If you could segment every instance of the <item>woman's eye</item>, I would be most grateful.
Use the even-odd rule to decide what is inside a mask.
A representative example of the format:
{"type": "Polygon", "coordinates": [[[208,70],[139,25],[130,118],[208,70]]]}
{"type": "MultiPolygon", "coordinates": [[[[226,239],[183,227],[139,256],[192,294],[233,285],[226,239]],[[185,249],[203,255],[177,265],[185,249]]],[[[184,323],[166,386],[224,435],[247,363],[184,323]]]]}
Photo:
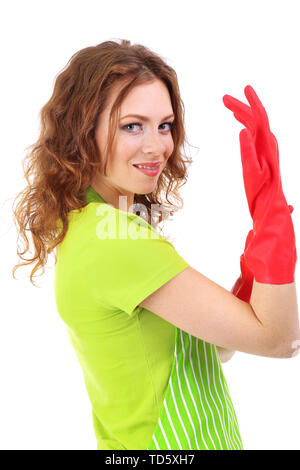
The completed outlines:
{"type": "MultiPolygon", "coordinates": [[[[130,130],[133,128],[131,126],[141,126],[140,127],[143,125],[140,123],[132,123],[125,125],[121,128],[126,130],[130,130]],[[129,129],[130,127],[131,127],[131,129],[129,129]]],[[[166,122],[162,124],[161,125],[160,127],[165,125],[169,125],[169,129],[170,131],[174,124],[174,122],[166,122]]]]}
{"type": "Polygon", "coordinates": [[[164,125],[166,124],[169,125],[169,129],[171,130],[174,126],[174,122],[167,122],[165,123],[161,124],[164,125]]]}
{"type": "Polygon", "coordinates": [[[141,126],[141,124],[137,123],[133,123],[125,125],[122,127],[122,129],[129,130],[128,128],[132,126],[141,126]]]}

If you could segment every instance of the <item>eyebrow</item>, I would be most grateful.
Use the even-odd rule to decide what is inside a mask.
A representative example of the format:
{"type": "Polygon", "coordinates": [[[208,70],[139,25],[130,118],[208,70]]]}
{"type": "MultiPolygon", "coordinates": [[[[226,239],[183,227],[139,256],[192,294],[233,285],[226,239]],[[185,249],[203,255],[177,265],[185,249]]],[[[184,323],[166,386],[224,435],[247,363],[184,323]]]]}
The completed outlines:
{"type": "MultiPolygon", "coordinates": [[[[122,117],[121,119],[123,119],[127,117],[134,117],[145,121],[149,121],[149,118],[148,117],[137,114],[129,114],[127,115],[122,117]]],[[[170,118],[174,117],[174,114],[171,114],[171,115],[165,117],[161,120],[171,119],[170,118]]]]}

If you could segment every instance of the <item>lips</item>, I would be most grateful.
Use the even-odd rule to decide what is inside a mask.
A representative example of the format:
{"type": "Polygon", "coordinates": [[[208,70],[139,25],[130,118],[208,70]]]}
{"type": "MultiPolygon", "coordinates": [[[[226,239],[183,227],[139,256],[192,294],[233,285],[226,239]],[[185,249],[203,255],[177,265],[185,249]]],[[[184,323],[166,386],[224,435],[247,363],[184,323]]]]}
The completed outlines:
{"type": "Polygon", "coordinates": [[[139,165],[151,167],[155,167],[159,165],[160,165],[161,162],[142,162],[138,164],[132,164],[135,166],[139,165]]]}
{"type": "Polygon", "coordinates": [[[156,176],[159,174],[160,170],[160,164],[159,162],[150,166],[149,164],[149,168],[145,168],[137,166],[137,164],[132,165],[139,171],[146,175],[151,176],[156,176]]]}

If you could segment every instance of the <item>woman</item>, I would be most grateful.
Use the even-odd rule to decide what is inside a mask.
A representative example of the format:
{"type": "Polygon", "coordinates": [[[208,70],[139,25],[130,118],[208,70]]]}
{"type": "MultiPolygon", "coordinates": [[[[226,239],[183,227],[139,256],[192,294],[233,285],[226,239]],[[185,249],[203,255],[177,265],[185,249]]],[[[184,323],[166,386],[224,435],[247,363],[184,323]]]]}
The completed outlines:
{"type": "Polygon", "coordinates": [[[241,262],[241,275],[229,292],[192,268],[157,230],[161,222],[177,207],[168,200],[170,195],[182,201],[177,190],[186,180],[188,159],[184,160],[181,150],[185,140],[182,103],[175,71],[149,49],[123,40],[120,44],[110,41],[78,51],[57,78],[52,97],[41,111],[42,127],[40,138],[29,156],[31,165],[26,172],[28,185],[15,212],[22,236],[26,239],[25,228],[29,223],[36,253],[31,262],[38,261],[29,278],[45,264],[47,256],[56,246],[55,287],[57,309],[64,322],[81,366],[92,407],[92,414],[98,449],[191,449],[196,450],[243,449],[238,423],[220,361],[229,359],[235,350],[270,357],[292,357],[291,341],[300,338],[294,276],[296,260],[295,238],[290,212],[281,188],[277,141],[269,129],[266,114],[253,89],[248,86],[245,90],[251,108],[229,96],[224,96],[224,103],[246,127],[240,136],[245,188],[254,228],[249,232],[241,262]],[[29,174],[35,177],[29,184],[29,174]]]}

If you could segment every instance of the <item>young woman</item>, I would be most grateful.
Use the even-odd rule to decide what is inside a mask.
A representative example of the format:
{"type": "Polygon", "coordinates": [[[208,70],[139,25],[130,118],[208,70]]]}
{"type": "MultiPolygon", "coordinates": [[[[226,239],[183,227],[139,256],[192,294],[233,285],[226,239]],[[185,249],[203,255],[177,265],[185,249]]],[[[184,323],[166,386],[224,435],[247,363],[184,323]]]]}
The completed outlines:
{"type": "Polygon", "coordinates": [[[41,111],[42,128],[40,138],[28,157],[30,164],[26,172],[28,184],[15,211],[21,234],[26,240],[25,227],[29,225],[36,253],[30,262],[38,261],[29,278],[46,263],[47,256],[55,247],[55,290],[58,313],[64,321],[82,369],[90,401],[98,449],[151,449],[234,450],[243,449],[239,426],[220,360],[228,360],[236,350],[268,357],[291,357],[296,351],[294,344],[300,338],[294,274],[297,257],[291,211],[282,192],[277,143],[269,128],[266,112],[251,86],[244,88],[250,107],[226,94],[223,102],[245,126],[240,136],[244,183],[254,229],[249,232],[241,262],[241,274],[230,292],[198,272],[178,254],[172,244],[157,231],[160,223],[179,207],[169,201],[170,196],[181,201],[178,190],[186,181],[188,159],[183,159],[182,150],[185,140],[183,117],[184,112],[175,71],[160,57],[145,47],[124,40],[120,43],[109,41],[78,51],[56,79],[52,97],[41,111]]]}

